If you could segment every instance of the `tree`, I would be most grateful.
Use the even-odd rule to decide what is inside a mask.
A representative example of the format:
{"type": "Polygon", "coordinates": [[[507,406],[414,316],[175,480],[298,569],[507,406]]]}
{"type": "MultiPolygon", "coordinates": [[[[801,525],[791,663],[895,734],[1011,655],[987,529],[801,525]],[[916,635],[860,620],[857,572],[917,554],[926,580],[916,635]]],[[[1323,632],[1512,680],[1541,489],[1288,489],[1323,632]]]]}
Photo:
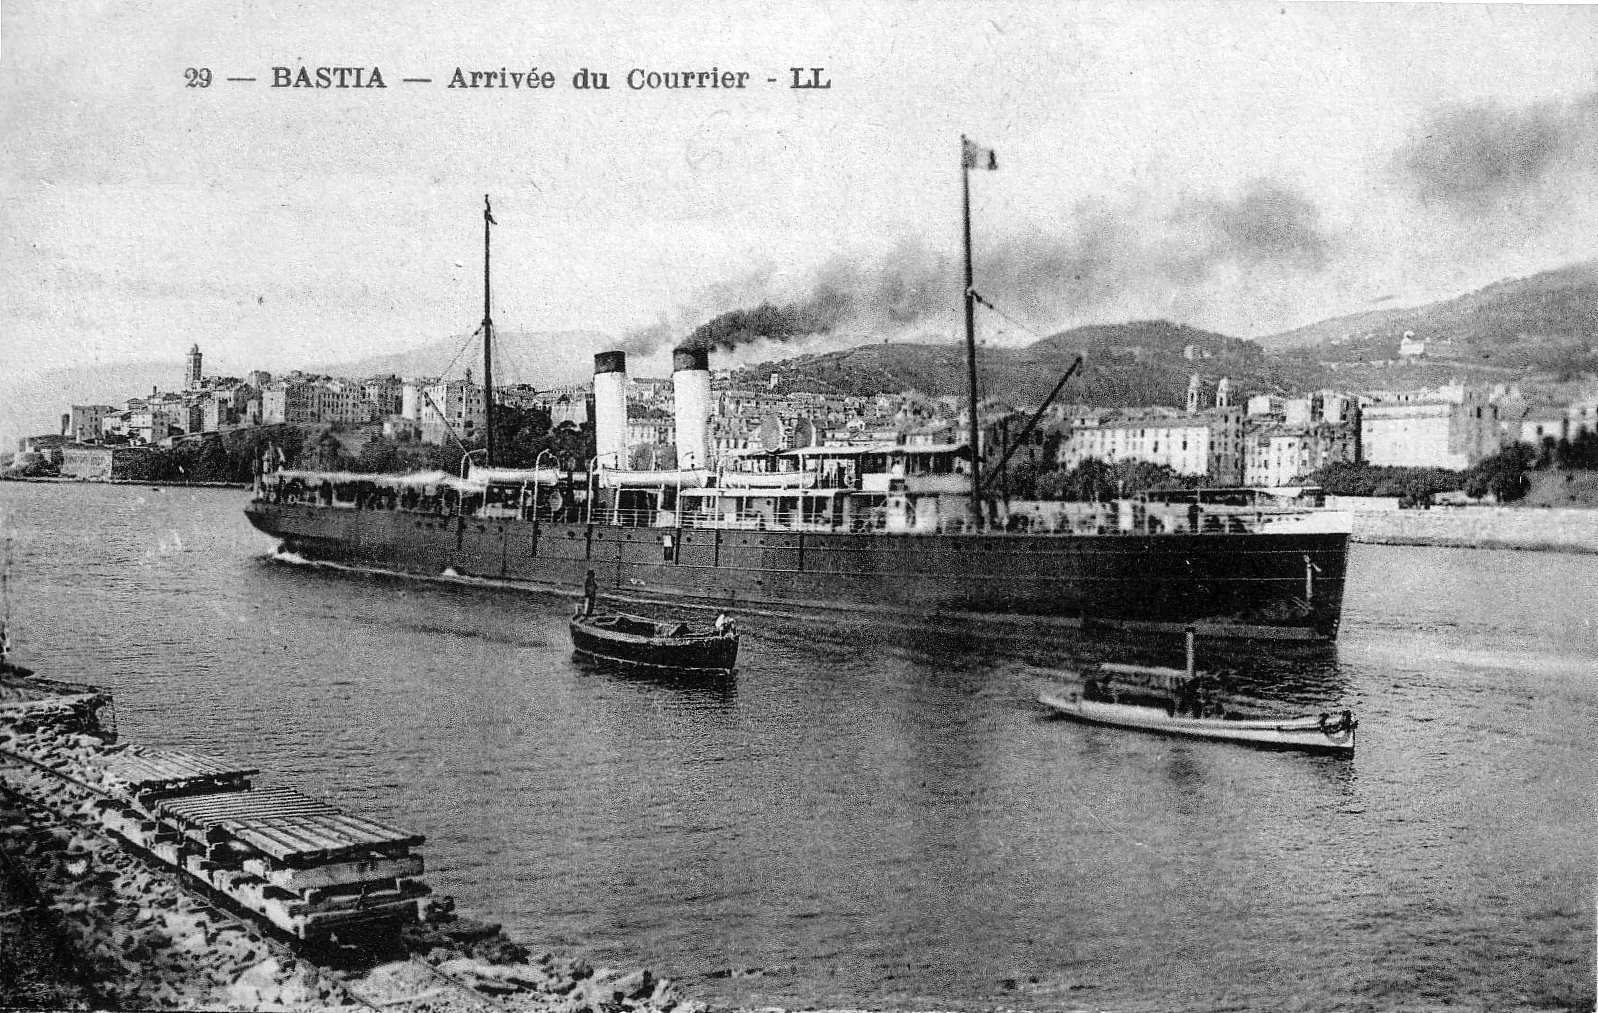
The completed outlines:
{"type": "MultiPolygon", "coordinates": [[[[539,454],[546,446],[546,439],[550,429],[550,417],[547,411],[535,408],[525,409],[512,405],[496,405],[493,414],[496,466],[527,468],[533,466],[539,454]]],[[[475,448],[483,445],[480,441],[469,445],[475,448]]]]}
{"type": "Polygon", "coordinates": [[[343,470],[349,462],[343,452],[342,444],[332,432],[328,431],[319,436],[312,448],[310,466],[313,471],[336,471],[343,470]]]}
{"type": "Polygon", "coordinates": [[[1560,437],[1555,444],[1552,457],[1555,467],[1562,469],[1575,467],[1575,454],[1573,445],[1568,438],[1560,437]]]}
{"type": "Polygon", "coordinates": [[[195,474],[192,480],[210,482],[229,482],[238,480],[234,472],[232,460],[225,447],[221,438],[216,436],[208,436],[201,441],[195,464],[195,474]]]}
{"type": "Polygon", "coordinates": [[[1558,440],[1551,435],[1543,437],[1538,449],[1536,464],[1538,468],[1546,468],[1555,466],[1558,452],[1558,440]]]}
{"type": "Polygon", "coordinates": [[[1566,467],[1585,470],[1598,469],[1598,431],[1583,429],[1569,443],[1569,455],[1566,467]]]}
{"type": "Polygon", "coordinates": [[[1528,445],[1517,443],[1475,465],[1464,474],[1464,489],[1468,495],[1479,498],[1490,494],[1500,502],[1512,502],[1525,496],[1531,484],[1525,472],[1536,465],[1536,452],[1528,445]]]}
{"type": "Polygon", "coordinates": [[[1118,494],[1117,479],[1113,468],[1108,464],[1097,459],[1089,458],[1074,468],[1064,471],[1053,471],[1040,476],[1037,482],[1037,494],[1039,498],[1075,501],[1101,501],[1114,499],[1118,494]]]}
{"type": "Polygon", "coordinates": [[[1320,486],[1328,495],[1398,497],[1405,505],[1429,505],[1435,494],[1462,488],[1463,473],[1440,468],[1390,467],[1348,462],[1334,462],[1304,477],[1307,484],[1320,486]]]}
{"type": "Polygon", "coordinates": [[[360,450],[354,463],[355,470],[366,473],[388,473],[400,470],[400,460],[398,450],[394,442],[380,436],[374,436],[366,441],[360,450]]]}
{"type": "Polygon", "coordinates": [[[1124,460],[1112,465],[1120,495],[1131,496],[1147,491],[1190,488],[1204,484],[1203,477],[1181,475],[1169,467],[1140,460],[1124,460]]]}

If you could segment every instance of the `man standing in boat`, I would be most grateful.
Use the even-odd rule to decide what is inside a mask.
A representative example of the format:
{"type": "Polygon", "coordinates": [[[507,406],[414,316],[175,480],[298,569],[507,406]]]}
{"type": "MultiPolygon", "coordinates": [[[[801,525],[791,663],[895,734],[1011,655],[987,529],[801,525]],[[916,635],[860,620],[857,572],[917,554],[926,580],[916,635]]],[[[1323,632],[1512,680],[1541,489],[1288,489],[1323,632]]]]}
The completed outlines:
{"type": "Polygon", "coordinates": [[[597,579],[594,571],[589,570],[586,575],[584,587],[584,598],[583,615],[588,616],[593,615],[598,589],[597,579]]]}

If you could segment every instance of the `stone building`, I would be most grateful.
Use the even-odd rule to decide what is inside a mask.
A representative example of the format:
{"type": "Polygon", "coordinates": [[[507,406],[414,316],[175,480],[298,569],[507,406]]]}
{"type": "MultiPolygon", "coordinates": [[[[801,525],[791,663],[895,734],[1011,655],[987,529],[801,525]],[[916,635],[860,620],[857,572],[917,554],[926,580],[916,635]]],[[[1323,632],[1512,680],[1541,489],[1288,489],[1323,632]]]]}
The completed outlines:
{"type": "Polygon", "coordinates": [[[1277,487],[1297,484],[1301,478],[1329,464],[1356,461],[1358,452],[1358,431],[1352,424],[1324,424],[1309,426],[1293,426],[1282,424],[1262,427],[1249,433],[1245,439],[1243,485],[1262,487],[1277,487]]]}
{"type": "Polygon", "coordinates": [[[109,417],[116,415],[118,410],[114,406],[102,405],[71,405],[66,436],[77,443],[97,442],[102,438],[104,421],[109,417]]]}
{"type": "Polygon", "coordinates": [[[1440,388],[1385,393],[1361,410],[1361,439],[1363,460],[1378,466],[1436,467],[1461,471],[1500,450],[1499,406],[1490,402],[1482,391],[1455,385],[1440,388]]]}
{"type": "Polygon", "coordinates": [[[425,442],[443,445],[457,439],[466,443],[481,434],[486,417],[483,390],[472,383],[469,376],[465,379],[441,381],[424,388],[420,408],[420,423],[421,439],[425,442]]]}
{"type": "Polygon", "coordinates": [[[1242,409],[1233,407],[1183,413],[1164,407],[1115,414],[1072,428],[1061,444],[1058,457],[1061,467],[1072,468],[1091,458],[1113,464],[1125,460],[1137,460],[1168,467],[1179,474],[1204,477],[1215,485],[1237,485],[1243,481],[1242,409]]]}

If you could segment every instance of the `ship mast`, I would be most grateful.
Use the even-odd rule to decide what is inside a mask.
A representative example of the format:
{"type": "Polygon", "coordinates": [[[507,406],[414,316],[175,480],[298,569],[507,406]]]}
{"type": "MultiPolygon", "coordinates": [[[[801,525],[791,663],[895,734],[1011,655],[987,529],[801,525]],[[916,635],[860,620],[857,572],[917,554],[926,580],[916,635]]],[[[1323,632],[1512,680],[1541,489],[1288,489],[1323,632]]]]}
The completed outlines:
{"type": "Polygon", "coordinates": [[[981,470],[978,452],[979,437],[976,353],[974,333],[974,299],[970,212],[970,172],[973,167],[972,143],[962,134],[961,139],[964,276],[963,305],[967,357],[970,466],[970,511],[976,525],[981,530],[984,515],[981,496],[981,470]]]}
{"type": "Polygon", "coordinates": [[[494,392],[492,366],[492,349],[493,327],[491,316],[490,251],[490,226],[497,224],[492,216],[489,196],[485,194],[484,223],[484,316],[482,322],[485,398],[485,467],[492,467],[494,463],[494,439],[493,420],[494,392]]]}

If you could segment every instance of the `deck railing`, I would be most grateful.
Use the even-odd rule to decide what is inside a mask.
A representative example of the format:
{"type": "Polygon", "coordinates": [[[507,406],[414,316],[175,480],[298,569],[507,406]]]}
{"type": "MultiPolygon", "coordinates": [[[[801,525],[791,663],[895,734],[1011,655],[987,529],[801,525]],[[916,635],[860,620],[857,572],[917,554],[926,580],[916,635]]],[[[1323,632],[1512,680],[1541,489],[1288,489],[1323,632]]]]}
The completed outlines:
{"type": "MultiPolygon", "coordinates": [[[[1129,511],[1120,503],[1096,505],[1072,504],[1062,507],[1049,504],[1014,507],[1004,520],[993,520],[979,530],[986,535],[1196,535],[1295,532],[1350,532],[1350,514],[1322,509],[1213,507],[1133,505],[1129,511]]],[[[567,505],[555,515],[542,503],[535,517],[522,513],[521,520],[545,523],[582,523],[639,528],[676,528],[762,531],[878,533],[887,534],[975,534],[979,529],[964,516],[942,517],[930,525],[910,519],[891,525],[889,512],[881,508],[850,514],[846,523],[834,524],[831,513],[808,520],[801,511],[782,511],[773,515],[747,510],[739,512],[696,509],[679,512],[649,508],[567,505]]],[[[447,498],[424,497],[411,504],[388,505],[388,500],[351,503],[302,494],[259,497],[263,500],[343,510],[395,509],[428,515],[458,516],[461,505],[447,498]]],[[[482,516],[497,520],[517,515],[519,511],[497,507],[482,516]]]]}

